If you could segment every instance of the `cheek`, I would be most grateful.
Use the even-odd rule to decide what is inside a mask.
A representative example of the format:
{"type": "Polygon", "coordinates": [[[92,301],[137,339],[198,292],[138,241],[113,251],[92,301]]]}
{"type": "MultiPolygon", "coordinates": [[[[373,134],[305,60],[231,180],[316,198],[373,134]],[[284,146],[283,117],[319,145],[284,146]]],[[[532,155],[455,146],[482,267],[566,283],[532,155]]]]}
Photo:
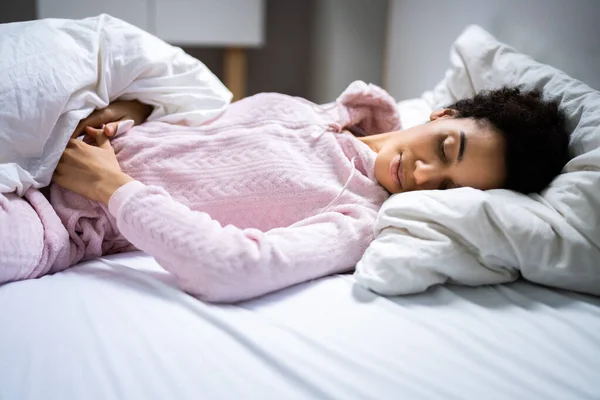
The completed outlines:
{"type": "Polygon", "coordinates": [[[386,167],[386,162],[387,158],[385,154],[383,153],[379,153],[375,161],[375,167],[374,165],[375,171],[375,175],[379,183],[384,184],[386,183],[386,174],[384,174],[386,167]]]}
{"type": "Polygon", "coordinates": [[[486,171],[488,175],[486,180],[490,188],[503,188],[506,177],[506,164],[504,159],[503,154],[496,152],[493,156],[489,156],[486,161],[485,171],[486,171]]]}
{"type": "Polygon", "coordinates": [[[505,179],[504,164],[502,161],[493,157],[486,159],[482,159],[469,164],[465,164],[461,172],[461,176],[458,181],[461,185],[483,190],[502,188],[505,179]]]}
{"type": "Polygon", "coordinates": [[[395,193],[399,191],[399,190],[393,182],[389,173],[390,163],[389,157],[384,153],[379,153],[375,161],[374,171],[377,182],[384,187],[387,191],[391,193],[395,193]]]}

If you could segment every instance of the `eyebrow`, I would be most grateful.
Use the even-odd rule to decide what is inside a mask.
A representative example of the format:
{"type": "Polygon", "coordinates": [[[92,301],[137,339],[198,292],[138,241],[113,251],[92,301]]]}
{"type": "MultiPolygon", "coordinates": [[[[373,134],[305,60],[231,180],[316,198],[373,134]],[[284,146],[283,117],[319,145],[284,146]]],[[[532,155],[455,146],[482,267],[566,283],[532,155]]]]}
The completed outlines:
{"type": "Polygon", "coordinates": [[[460,141],[459,150],[458,154],[457,161],[461,161],[462,160],[466,145],[467,140],[464,132],[462,131],[460,131],[460,141]]]}

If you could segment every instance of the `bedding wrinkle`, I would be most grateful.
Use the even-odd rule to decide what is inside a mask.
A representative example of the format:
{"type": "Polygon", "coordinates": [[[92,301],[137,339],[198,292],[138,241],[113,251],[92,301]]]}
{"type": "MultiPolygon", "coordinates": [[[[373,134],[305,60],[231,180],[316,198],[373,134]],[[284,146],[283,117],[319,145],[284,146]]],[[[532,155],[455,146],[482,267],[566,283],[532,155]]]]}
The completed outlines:
{"type": "Polygon", "coordinates": [[[600,346],[588,340],[600,329],[599,299],[519,281],[513,284],[472,288],[451,285],[434,287],[424,294],[384,298],[357,286],[350,275],[325,277],[237,305],[216,305],[200,302],[184,293],[172,283],[155,279],[155,275],[166,273],[153,258],[140,251],[94,259],[59,274],[0,287],[0,314],[4,341],[0,341],[1,399],[100,399],[110,398],[147,399],[245,398],[249,392],[262,399],[479,399],[593,399],[597,398],[600,346]],[[80,365],[75,379],[65,379],[64,365],[80,365]],[[565,362],[564,353],[579,363],[565,362]],[[365,294],[359,298],[352,294],[356,289],[365,294]]]}
{"type": "Polygon", "coordinates": [[[0,37],[13,39],[3,40],[0,68],[3,78],[0,85],[0,193],[16,192],[22,197],[29,187],[42,188],[50,183],[52,174],[71,135],[81,119],[86,117],[95,109],[103,108],[118,98],[123,100],[136,99],[155,108],[148,120],[191,125],[200,125],[219,116],[230,102],[231,94],[218,79],[204,64],[175,47],[130,24],[106,14],[78,20],[46,19],[0,25],[0,37]]]}
{"type": "MultiPolygon", "coordinates": [[[[274,371],[278,377],[290,383],[295,387],[302,388],[302,392],[311,398],[328,399],[334,400],[335,397],[328,395],[325,389],[311,384],[310,380],[295,370],[296,365],[289,365],[281,356],[279,352],[274,355],[270,345],[266,345],[258,338],[253,337],[246,331],[245,326],[240,327],[238,323],[232,323],[229,319],[224,317],[214,305],[200,303],[187,296],[182,296],[180,292],[164,285],[145,275],[141,276],[135,271],[113,261],[104,260],[104,262],[123,274],[135,280],[141,280],[143,284],[153,288],[152,293],[160,292],[163,299],[177,305],[200,320],[209,322],[213,329],[217,329],[221,335],[228,336],[232,338],[238,346],[246,350],[262,363],[266,364],[270,370],[274,371]]],[[[252,313],[237,305],[227,306],[220,307],[227,307],[226,311],[232,312],[234,309],[240,320],[250,317],[252,313]]],[[[153,355],[160,358],[159,354],[153,355]]],[[[291,336],[294,332],[288,332],[291,336]]],[[[172,369],[176,371],[176,366],[172,369]]]]}

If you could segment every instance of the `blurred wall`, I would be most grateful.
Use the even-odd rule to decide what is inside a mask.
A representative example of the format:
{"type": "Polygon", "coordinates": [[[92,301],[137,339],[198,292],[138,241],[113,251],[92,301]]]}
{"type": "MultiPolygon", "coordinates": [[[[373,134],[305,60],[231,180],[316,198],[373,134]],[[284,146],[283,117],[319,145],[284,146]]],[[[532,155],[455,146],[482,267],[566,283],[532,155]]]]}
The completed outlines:
{"type": "Polygon", "coordinates": [[[508,44],[540,61],[556,67],[596,88],[600,88],[600,5],[599,0],[454,0],[450,2],[442,0],[391,0],[388,39],[386,47],[385,86],[398,100],[419,96],[426,90],[430,89],[442,79],[449,64],[449,49],[454,40],[468,24],[478,24],[491,33],[499,40],[508,44]]]}
{"type": "MultiPolygon", "coordinates": [[[[354,80],[359,79],[381,85],[383,74],[383,62],[388,0],[266,0],[266,39],[264,47],[247,50],[248,62],[247,95],[263,92],[278,92],[303,97],[321,103],[333,100],[354,80]]],[[[36,19],[36,0],[24,0],[14,1],[0,0],[0,23],[36,19]]],[[[204,62],[219,78],[223,79],[223,50],[218,48],[183,46],[185,51],[204,62]]]]}
{"type": "Polygon", "coordinates": [[[312,74],[310,99],[318,103],[324,103],[334,100],[353,80],[362,80],[379,85],[382,85],[383,69],[383,63],[388,5],[388,0],[316,0],[313,11],[311,47],[312,51],[312,61],[311,68],[312,74]]]}
{"type": "MultiPolygon", "coordinates": [[[[266,34],[265,45],[260,48],[247,50],[248,72],[246,92],[247,96],[263,92],[277,92],[306,98],[310,96],[309,90],[311,73],[310,68],[310,62],[312,55],[310,47],[311,21],[314,0],[296,0],[292,1],[266,0],[266,34]]],[[[191,55],[199,59],[221,79],[223,68],[223,49],[213,48],[191,47],[187,46],[182,48],[191,55]]]]}
{"type": "MultiPolygon", "coordinates": [[[[260,48],[248,50],[248,77],[247,94],[251,95],[257,93],[270,91],[305,97],[310,97],[311,60],[312,56],[311,47],[312,22],[315,0],[266,0],[266,45],[260,48]]],[[[14,1],[0,0],[0,23],[30,20],[36,18],[36,0],[24,0],[14,1]]],[[[183,47],[185,51],[204,62],[222,80],[223,58],[223,50],[216,48],[188,47],[183,47]]]]}
{"type": "MultiPolygon", "coordinates": [[[[311,22],[314,0],[296,0],[292,1],[266,0],[266,36],[265,45],[260,48],[247,50],[248,72],[246,92],[248,96],[263,92],[277,92],[306,98],[310,96],[309,90],[311,74],[310,63],[312,55],[310,47],[311,22]]],[[[223,68],[223,49],[183,46],[184,51],[199,59],[221,79],[223,68]]]]}
{"type": "Polygon", "coordinates": [[[16,1],[4,0],[0,0],[0,23],[5,23],[22,21],[31,20],[36,18],[36,0],[20,0],[16,1]]]}
{"type": "Polygon", "coordinates": [[[321,0],[267,0],[266,5],[267,10],[266,21],[266,35],[265,46],[258,49],[252,49],[248,51],[248,93],[273,92],[283,93],[295,96],[310,97],[309,89],[311,77],[310,63],[313,55],[311,51],[311,31],[312,15],[314,4],[321,0]]]}

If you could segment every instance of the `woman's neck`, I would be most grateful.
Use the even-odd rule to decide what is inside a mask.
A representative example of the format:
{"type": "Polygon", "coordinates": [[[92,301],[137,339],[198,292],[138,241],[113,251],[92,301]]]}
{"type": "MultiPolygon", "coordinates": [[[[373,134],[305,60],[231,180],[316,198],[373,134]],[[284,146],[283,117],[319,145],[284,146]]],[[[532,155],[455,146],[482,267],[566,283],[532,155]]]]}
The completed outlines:
{"type": "Polygon", "coordinates": [[[379,134],[362,137],[358,137],[357,139],[364,143],[372,149],[375,153],[379,153],[379,152],[389,138],[389,133],[383,133],[379,134]]]}

